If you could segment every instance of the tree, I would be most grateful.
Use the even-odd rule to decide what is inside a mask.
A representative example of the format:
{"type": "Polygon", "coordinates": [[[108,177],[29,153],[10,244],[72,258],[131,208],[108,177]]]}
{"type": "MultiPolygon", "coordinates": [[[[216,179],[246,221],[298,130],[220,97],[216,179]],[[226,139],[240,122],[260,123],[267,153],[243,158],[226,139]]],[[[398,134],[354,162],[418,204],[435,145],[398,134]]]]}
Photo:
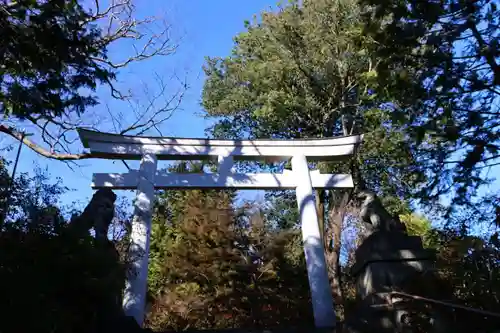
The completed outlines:
{"type": "Polygon", "coordinates": [[[411,147],[407,144],[404,131],[392,126],[387,108],[391,100],[382,99],[372,92],[377,89],[376,70],[380,60],[369,51],[373,48],[372,40],[363,35],[360,8],[354,0],[335,1],[321,0],[317,1],[294,1],[280,9],[278,13],[266,12],[252,23],[246,22],[246,31],[236,37],[232,54],[225,58],[208,59],[205,69],[207,76],[203,92],[203,104],[208,116],[223,117],[211,130],[215,137],[288,138],[328,137],[364,133],[366,139],[359,152],[352,160],[338,164],[323,163],[317,166],[323,172],[353,173],[356,185],[355,191],[318,191],[318,207],[321,228],[325,225],[325,246],[332,285],[337,301],[341,299],[338,276],[341,245],[340,238],[343,220],[349,212],[355,215],[357,203],[355,194],[358,189],[370,189],[388,201],[394,201],[409,199],[417,186],[425,180],[424,174],[415,160],[411,147]]]}
{"type": "Polygon", "coordinates": [[[36,331],[43,332],[105,332],[110,330],[109,323],[114,321],[121,312],[120,296],[124,283],[124,267],[115,254],[113,248],[97,242],[89,233],[78,234],[68,231],[68,212],[57,206],[58,198],[67,190],[59,183],[51,184],[47,182],[48,176],[43,170],[38,170],[33,178],[22,175],[14,180],[11,206],[5,222],[0,229],[0,291],[4,300],[9,306],[4,309],[1,327],[2,332],[36,331]]]}
{"type": "Polygon", "coordinates": [[[449,228],[439,233],[438,262],[437,260],[440,276],[453,288],[453,294],[457,301],[470,307],[490,311],[496,308],[500,299],[500,285],[498,282],[498,276],[500,273],[500,268],[498,259],[500,254],[498,239],[498,232],[487,238],[483,238],[466,234],[462,234],[459,230],[449,228]]]}
{"type": "MultiPolygon", "coordinates": [[[[240,210],[232,207],[234,197],[231,191],[206,191],[192,190],[183,192],[167,191],[160,196],[154,220],[151,245],[151,261],[149,279],[149,287],[152,299],[151,311],[148,316],[148,325],[155,330],[196,328],[200,329],[219,328],[266,327],[312,324],[307,277],[302,253],[295,250],[300,246],[296,232],[276,232],[266,227],[266,222],[258,209],[252,209],[253,213],[238,214],[240,210]]],[[[199,165],[187,166],[183,163],[175,167],[176,171],[180,170],[194,172],[201,169],[199,165]]]]}
{"type": "Polygon", "coordinates": [[[496,1],[420,1],[416,3],[409,1],[379,1],[363,0],[366,7],[364,32],[378,43],[373,51],[381,61],[374,76],[380,88],[375,93],[388,96],[392,100],[391,117],[407,129],[408,139],[412,141],[420,162],[425,165],[430,177],[430,183],[421,189],[420,195],[427,200],[435,200],[445,194],[453,198],[450,208],[473,203],[479,187],[488,183],[486,171],[497,164],[500,121],[498,103],[500,78],[499,51],[499,13],[496,1]]]}
{"type": "Polygon", "coordinates": [[[436,230],[432,226],[430,221],[425,217],[421,215],[414,213],[402,215],[400,217],[401,222],[405,224],[408,235],[413,236],[418,236],[422,238],[423,246],[426,248],[436,248],[437,246],[438,238],[436,234],[436,230]]]}
{"type": "Polygon", "coordinates": [[[266,215],[266,218],[272,226],[279,230],[288,230],[300,227],[300,218],[297,206],[297,200],[294,191],[267,191],[265,194],[265,204],[264,211],[266,215]]]}
{"type": "MultiPolygon", "coordinates": [[[[456,224],[452,224],[442,229],[429,228],[429,223],[420,217],[416,216],[412,218],[405,218],[405,223],[411,234],[421,236],[425,246],[436,250],[435,277],[430,281],[426,279],[415,282],[415,294],[422,297],[432,284],[435,288],[430,297],[437,300],[443,300],[450,303],[467,307],[471,309],[482,310],[491,312],[498,306],[500,287],[498,280],[499,268],[499,253],[498,231],[485,237],[472,235],[464,226],[462,221],[456,224]]],[[[441,313],[450,315],[450,319],[459,327],[465,331],[477,329],[488,331],[498,326],[498,317],[486,316],[487,320],[479,325],[471,323],[474,313],[448,307],[438,307],[434,309],[441,313]]],[[[474,226],[478,221],[470,221],[474,226]]],[[[476,318],[485,318],[484,314],[476,318]]]]}
{"type": "Polygon", "coordinates": [[[157,75],[158,91],[145,90],[145,102],[136,102],[137,96],[130,95],[116,85],[115,79],[121,70],[133,64],[158,56],[165,56],[173,53],[176,49],[169,36],[169,27],[155,17],[138,17],[132,0],[111,0],[104,9],[100,1],[92,1],[89,9],[77,0],[24,0],[15,2],[3,0],[0,4],[0,25],[3,37],[0,45],[3,61],[0,70],[0,112],[4,118],[0,126],[0,131],[24,143],[40,155],[61,160],[74,160],[91,157],[87,153],[75,154],[73,144],[77,139],[75,129],[79,127],[102,129],[106,119],[112,122],[114,131],[120,133],[144,133],[158,126],[171,116],[181,99],[185,86],[171,97],[166,97],[167,82],[157,75]],[[121,101],[131,109],[128,115],[108,109],[109,117],[102,111],[97,115],[89,115],[88,110],[100,102],[94,92],[102,89],[109,90],[113,98],[121,101]],[[118,47],[124,50],[132,49],[133,53],[121,59],[109,55],[109,50],[118,47]],[[35,133],[35,140],[43,143],[38,144],[27,137],[35,133]],[[32,128],[32,132],[24,131],[23,127],[32,128]]]}

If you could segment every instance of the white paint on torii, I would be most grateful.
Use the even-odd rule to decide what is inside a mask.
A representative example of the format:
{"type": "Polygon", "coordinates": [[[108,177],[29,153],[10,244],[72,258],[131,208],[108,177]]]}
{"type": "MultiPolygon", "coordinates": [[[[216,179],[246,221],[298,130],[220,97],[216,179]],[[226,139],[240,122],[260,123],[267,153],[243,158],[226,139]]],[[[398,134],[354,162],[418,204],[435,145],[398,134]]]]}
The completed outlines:
{"type": "Polygon", "coordinates": [[[139,159],[146,153],[152,153],[156,155],[158,160],[179,160],[183,159],[192,160],[208,159],[217,160],[228,156],[236,160],[260,160],[273,161],[288,160],[294,156],[303,155],[310,161],[342,159],[353,154],[355,145],[362,139],[358,136],[353,136],[323,139],[289,140],[224,140],[206,139],[143,137],[127,136],[83,130],[78,130],[84,147],[89,148],[94,156],[109,159],[139,159]]]}
{"type": "MultiPolygon", "coordinates": [[[[284,174],[274,174],[270,173],[254,174],[250,173],[242,174],[234,173],[222,176],[218,173],[214,174],[204,173],[205,174],[188,173],[184,174],[180,173],[156,172],[155,177],[155,189],[180,189],[184,188],[197,189],[219,189],[223,188],[244,189],[258,189],[262,190],[271,189],[295,189],[298,184],[297,178],[290,170],[285,170],[284,174]]],[[[108,188],[126,190],[136,189],[140,178],[139,171],[133,170],[125,174],[107,173],[100,173],[94,174],[93,178],[92,187],[96,189],[103,188],[108,188]]],[[[313,188],[353,188],[353,183],[351,175],[345,174],[320,174],[318,170],[310,172],[313,188]]]]}
{"type": "Polygon", "coordinates": [[[124,294],[123,304],[126,314],[133,316],[141,326],[144,319],[147,283],[148,259],[154,191],[156,189],[204,188],[208,189],[223,188],[246,189],[296,189],[297,199],[301,222],[302,235],[316,327],[335,327],[335,315],[324,252],[318,222],[313,188],[353,188],[352,176],[345,174],[335,175],[309,171],[307,161],[316,161],[341,160],[353,154],[356,146],[361,143],[362,136],[353,136],[323,139],[291,140],[223,140],[203,139],[123,136],[80,129],[79,134],[85,148],[89,148],[93,156],[109,159],[141,159],[140,170],[122,174],[94,174],[92,188],[138,189],[131,235],[131,253],[134,257],[133,264],[135,273],[128,276],[124,294]],[[218,161],[219,169],[217,174],[188,174],[157,172],[157,160],[182,160],[190,160],[209,159],[218,161]],[[233,160],[261,160],[269,162],[288,160],[292,161],[292,170],[287,170],[281,174],[242,174],[233,172],[233,160]]]}

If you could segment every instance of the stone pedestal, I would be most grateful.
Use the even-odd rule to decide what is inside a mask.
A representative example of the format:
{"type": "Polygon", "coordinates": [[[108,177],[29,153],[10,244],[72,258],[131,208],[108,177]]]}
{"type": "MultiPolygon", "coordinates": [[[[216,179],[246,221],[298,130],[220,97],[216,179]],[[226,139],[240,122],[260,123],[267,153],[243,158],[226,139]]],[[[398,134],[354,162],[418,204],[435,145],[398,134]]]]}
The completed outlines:
{"type": "Polygon", "coordinates": [[[416,280],[415,278],[434,269],[434,251],[423,248],[421,237],[411,236],[399,231],[377,231],[372,234],[360,245],[355,254],[356,262],[352,268],[351,272],[356,281],[356,295],[357,305],[356,318],[353,318],[359,326],[365,326],[373,332],[399,332],[403,330],[402,318],[406,312],[407,305],[404,301],[398,302],[391,296],[391,291],[409,291],[411,282],[416,280]]]}

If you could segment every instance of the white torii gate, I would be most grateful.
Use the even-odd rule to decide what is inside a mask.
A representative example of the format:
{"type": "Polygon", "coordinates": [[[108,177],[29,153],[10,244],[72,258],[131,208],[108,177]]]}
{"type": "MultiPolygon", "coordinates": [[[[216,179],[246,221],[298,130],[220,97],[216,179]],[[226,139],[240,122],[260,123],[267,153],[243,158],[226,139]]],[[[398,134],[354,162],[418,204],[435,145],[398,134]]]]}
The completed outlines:
{"type": "Polygon", "coordinates": [[[124,292],[123,305],[126,314],[134,317],[141,327],[144,319],[147,284],[148,260],[152,212],[155,189],[180,189],[184,188],[201,189],[231,188],[236,189],[295,189],[299,209],[303,243],[316,327],[334,327],[336,319],[316,210],[313,188],[353,188],[352,175],[344,174],[321,174],[317,171],[310,171],[307,161],[341,160],[353,154],[356,146],[361,143],[362,136],[352,136],[324,139],[292,140],[225,140],[159,137],[125,136],[79,129],[80,138],[85,148],[89,148],[93,156],[109,159],[140,159],[140,169],[123,174],[99,173],[93,175],[92,188],[97,189],[101,188],[122,189],[137,189],[137,197],[131,234],[131,250],[134,254],[144,253],[133,261],[134,274],[128,276],[124,292]],[[218,174],[186,174],[157,172],[157,160],[182,160],[214,159],[219,163],[218,174]],[[272,161],[289,160],[291,157],[292,171],[287,170],[282,174],[249,174],[233,173],[233,160],[259,160],[272,161]]]}

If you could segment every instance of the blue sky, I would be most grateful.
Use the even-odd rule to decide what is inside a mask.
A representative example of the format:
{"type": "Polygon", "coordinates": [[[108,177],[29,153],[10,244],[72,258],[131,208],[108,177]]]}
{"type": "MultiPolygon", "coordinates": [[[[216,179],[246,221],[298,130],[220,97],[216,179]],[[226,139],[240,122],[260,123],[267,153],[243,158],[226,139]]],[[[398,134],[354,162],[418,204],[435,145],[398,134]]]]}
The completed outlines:
{"type": "MultiPolygon", "coordinates": [[[[201,93],[204,80],[202,69],[206,56],[226,56],[230,54],[233,43],[233,37],[244,30],[244,20],[250,20],[255,15],[264,10],[268,10],[275,6],[275,0],[256,0],[235,2],[227,0],[208,1],[156,0],[138,0],[138,15],[163,15],[172,26],[172,39],[179,42],[179,47],[176,53],[170,56],[157,58],[128,67],[118,76],[119,86],[139,91],[144,83],[154,85],[155,73],[168,79],[173,73],[187,80],[189,88],[178,111],[162,127],[163,134],[167,136],[192,137],[203,137],[205,129],[211,124],[202,117],[203,110],[200,105],[201,93]]],[[[90,186],[92,174],[96,172],[127,172],[126,167],[119,161],[109,161],[93,159],[81,162],[79,166],[71,170],[66,164],[38,156],[27,148],[23,147],[18,172],[32,172],[35,165],[48,169],[52,177],[61,177],[65,186],[74,189],[62,198],[62,204],[69,205],[76,201],[84,205],[92,194],[90,186]]],[[[99,93],[102,104],[92,112],[104,112],[105,104],[114,110],[119,110],[125,113],[130,112],[125,104],[120,104],[112,100],[106,90],[99,93]]],[[[124,45],[110,50],[111,56],[118,56],[129,53],[124,45]]],[[[0,146],[17,143],[2,135],[0,139],[0,146]]],[[[253,198],[259,196],[257,192],[246,192],[244,197],[253,198]]],[[[14,159],[16,148],[7,155],[7,159],[14,159]]],[[[132,199],[133,194],[122,191],[118,193],[132,199]]],[[[168,94],[176,90],[176,85],[174,81],[168,94]]],[[[128,164],[133,168],[139,167],[137,161],[128,164]]],[[[498,190],[497,181],[490,189],[498,190]]],[[[78,143],[77,152],[83,148],[78,143]]],[[[500,170],[496,167],[493,172],[500,170]]]]}
{"type": "MultiPolygon", "coordinates": [[[[154,72],[168,78],[174,73],[187,80],[189,88],[178,111],[162,127],[162,133],[167,136],[194,137],[203,137],[205,128],[211,123],[200,116],[203,111],[200,105],[200,100],[204,79],[202,69],[206,56],[228,56],[233,45],[233,37],[244,29],[244,21],[252,18],[252,16],[275,5],[274,0],[239,1],[237,6],[234,1],[224,0],[211,1],[149,0],[147,1],[137,1],[138,15],[164,15],[172,27],[172,38],[179,41],[179,47],[174,55],[156,58],[130,67],[123,71],[118,78],[121,86],[139,90],[139,82],[154,85],[154,72]]],[[[65,186],[74,189],[62,198],[62,204],[69,205],[76,201],[85,203],[92,194],[90,186],[92,174],[96,172],[127,172],[126,167],[119,161],[108,161],[93,159],[82,161],[79,167],[71,169],[63,163],[41,157],[23,146],[18,172],[31,172],[36,165],[47,168],[52,177],[61,177],[65,186]]],[[[95,111],[102,111],[107,102],[110,107],[123,108],[123,104],[114,103],[104,91],[99,93],[102,103],[95,111]]],[[[127,52],[124,46],[109,50],[112,56],[127,52]]],[[[2,137],[0,141],[1,146],[14,143],[11,139],[2,137]]],[[[10,159],[14,159],[16,148],[6,156],[10,159]]],[[[137,168],[139,163],[133,162],[128,164],[133,168],[137,168]]],[[[81,144],[76,149],[81,150],[81,144]]],[[[172,92],[175,88],[173,83],[172,92]]]]}

